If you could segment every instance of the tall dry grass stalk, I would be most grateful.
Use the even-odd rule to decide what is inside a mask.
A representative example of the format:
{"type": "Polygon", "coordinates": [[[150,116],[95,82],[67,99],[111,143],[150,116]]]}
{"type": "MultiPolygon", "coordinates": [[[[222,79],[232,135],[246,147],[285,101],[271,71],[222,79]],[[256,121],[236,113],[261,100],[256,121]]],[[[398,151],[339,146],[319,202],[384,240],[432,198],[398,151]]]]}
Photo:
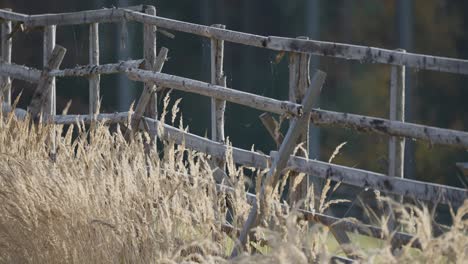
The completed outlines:
{"type": "MultiPolygon", "coordinates": [[[[149,160],[145,155],[144,144],[150,137],[144,133],[136,134],[131,144],[127,142],[118,128],[115,133],[98,123],[88,132],[83,125],[71,126],[64,131],[64,127],[57,126],[57,155],[55,164],[49,159],[47,141],[51,127],[46,125],[31,126],[28,120],[19,122],[12,115],[0,116],[0,262],[7,263],[225,263],[232,246],[232,238],[222,230],[228,210],[234,227],[242,227],[249,209],[245,196],[245,170],[251,170],[259,178],[267,172],[235,166],[228,150],[227,157],[227,169],[234,192],[228,195],[217,193],[207,155],[189,150],[183,146],[165,142],[162,159],[152,152],[149,160]]],[[[282,211],[278,195],[271,201],[273,209],[263,228],[257,229],[257,235],[268,242],[266,249],[254,254],[253,250],[232,261],[239,263],[295,263],[328,262],[330,256],[328,228],[317,224],[308,230],[307,223],[299,221],[294,210],[282,211]]],[[[396,205],[402,216],[402,224],[411,227],[422,243],[424,251],[415,251],[405,247],[395,256],[391,254],[389,242],[377,248],[362,248],[363,262],[423,262],[429,260],[463,262],[467,257],[467,223],[468,203],[454,214],[455,223],[448,233],[436,239],[432,236],[426,210],[408,206],[396,205]]],[[[173,123],[177,112],[171,111],[173,123]]]]}

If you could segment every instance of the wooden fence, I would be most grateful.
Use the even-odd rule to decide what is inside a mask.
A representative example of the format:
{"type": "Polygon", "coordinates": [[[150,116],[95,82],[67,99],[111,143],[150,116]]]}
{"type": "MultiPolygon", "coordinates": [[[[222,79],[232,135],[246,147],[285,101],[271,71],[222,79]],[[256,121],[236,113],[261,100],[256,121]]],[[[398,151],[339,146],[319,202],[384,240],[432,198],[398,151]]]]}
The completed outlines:
{"type": "MultiPolygon", "coordinates": [[[[130,115],[132,130],[145,129],[153,136],[180,144],[184,143],[188,148],[209,154],[216,159],[216,166],[223,171],[225,155],[229,150],[237,164],[270,169],[261,190],[257,190],[260,201],[251,193],[247,198],[253,205],[245,226],[240,230],[239,245],[233,252],[233,257],[240,252],[250,230],[255,227],[268,208],[269,187],[277,185],[281,173],[286,167],[295,172],[300,172],[317,178],[328,179],[354,186],[376,190],[384,193],[407,197],[422,201],[460,206],[467,197],[467,189],[411,180],[403,178],[404,138],[418,139],[436,144],[468,149],[468,132],[408,123],[404,122],[404,99],[405,67],[461,74],[468,74],[468,61],[457,59],[410,53],[403,50],[392,50],[312,40],[305,38],[286,38],[271,36],[262,36],[229,30],[223,25],[206,26],[179,21],[157,16],[155,6],[136,6],[124,8],[117,8],[58,14],[28,15],[13,12],[7,9],[0,10],[1,36],[0,89],[4,102],[2,107],[4,112],[13,111],[20,119],[30,114],[34,118],[41,113],[50,122],[57,124],[69,124],[81,122],[127,123],[130,115]],[[318,97],[326,74],[318,70],[310,79],[309,72],[310,55],[356,60],[362,63],[392,64],[390,95],[390,118],[385,119],[318,109],[318,97]],[[297,143],[306,141],[309,123],[319,126],[329,126],[353,129],[361,132],[389,135],[389,171],[387,175],[290,155],[297,143]],[[289,53],[290,59],[290,71],[289,100],[282,101],[225,87],[226,80],[223,70],[224,41],[289,53]],[[224,112],[227,101],[275,114],[289,116],[291,120],[287,135],[274,135],[266,117],[262,118],[280,148],[267,155],[226,145],[224,141],[224,112]],[[211,83],[190,79],[161,72],[168,53],[164,46],[157,54],[156,43],[156,31],[162,29],[190,33],[211,39],[211,83]],[[157,119],[156,90],[163,87],[211,97],[211,139],[204,138],[161,123],[157,119]],[[99,65],[99,23],[124,23],[132,21],[142,23],[144,38],[144,54],[142,59],[99,65]],[[105,114],[98,113],[100,97],[100,77],[104,74],[125,74],[132,80],[144,83],[144,89],[133,113],[128,112],[105,114]],[[67,76],[86,77],[89,81],[89,113],[85,115],[56,115],[55,78],[67,76]],[[56,26],[89,24],[89,64],[69,69],[59,69],[66,50],[55,43],[56,26]],[[43,69],[36,69],[12,63],[11,57],[14,34],[32,27],[43,27],[43,69]],[[28,110],[11,108],[11,79],[17,79],[38,84],[28,110]]],[[[345,230],[384,239],[384,232],[378,227],[364,225],[301,209],[304,219],[330,226],[339,243],[350,243],[345,230]]],[[[396,247],[409,243],[417,249],[421,244],[409,234],[396,231],[391,240],[396,247]]],[[[230,186],[218,185],[220,191],[229,191],[230,186]]],[[[336,258],[351,263],[352,259],[336,258]]],[[[53,151],[54,136],[51,141],[53,151]]]]}

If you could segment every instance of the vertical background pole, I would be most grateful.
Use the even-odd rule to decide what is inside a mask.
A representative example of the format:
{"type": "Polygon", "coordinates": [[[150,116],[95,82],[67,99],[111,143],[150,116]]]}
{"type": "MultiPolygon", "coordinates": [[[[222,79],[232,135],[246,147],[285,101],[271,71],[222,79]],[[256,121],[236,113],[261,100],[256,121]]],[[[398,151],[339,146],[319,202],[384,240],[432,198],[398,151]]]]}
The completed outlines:
{"type": "MultiPolygon", "coordinates": [[[[6,63],[11,63],[12,47],[12,38],[8,36],[12,31],[12,25],[11,21],[4,21],[1,25],[1,60],[6,63]]],[[[11,79],[8,77],[0,77],[0,95],[3,99],[3,102],[11,106],[11,79]]],[[[12,11],[12,9],[4,9],[8,11],[12,11]]]]}
{"type": "MultiPolygon", "coordinates": [[[[94,74],[89,77],[89,115],[93,116],[99,113],[100,93],[100,74],[94,74]]],[[[89,65],[99,65],[99,58],[100,54],[99,45],[99,23],[92,23],[89,27],[89,65]]]]}

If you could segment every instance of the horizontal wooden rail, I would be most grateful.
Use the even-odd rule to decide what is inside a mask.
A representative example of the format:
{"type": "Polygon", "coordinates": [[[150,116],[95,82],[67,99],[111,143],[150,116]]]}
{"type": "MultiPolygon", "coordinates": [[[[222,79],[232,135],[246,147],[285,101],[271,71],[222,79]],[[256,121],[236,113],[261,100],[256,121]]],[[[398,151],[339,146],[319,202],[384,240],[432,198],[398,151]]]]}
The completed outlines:
{"type": "Polygon", "coordinates": [[[5,77],[9,77],[13,79],[21,80],[26,81],[32,83],[36,83],[40,80],[41,70],[11,63],[5,63],[0,61],[0,76],[5,77]]]}
{"type": "MultiPolygon", "coordinates": [[[[54,70],[49,73],[55,77],[76,76],[86,76],[90,74],[112,74],[127,71],[131,79],[142,81],[152,81],[158,85],[193,93],[196,93],[252,107],[261,110],[279,114],[290,114],[295,115],[302,114],[302,107],[298,104],[290,102],[277,100],[218,86],[195,80],[162,73],[157,73],[136,69],[144,60],[134,60],[125,62],[95,66],[86,65],[70,69],[54,70]]],[[[329,126],[349,128],[362,132],[370,132],[392,136],[405,137],[427,141],[434,144],[468,148],[468,132],[421,125],[359,115],[316,109],[312,109],[311,114],[311,122],[318,126],[329,126]]],[[[0,76],[8,76],[30,82],[37,82],[42,71],[15,64],[0,63],[0,76]]]]}
{"type": "Polygon", "coordinates": [[[174,30],[241,44],[274,50],[308,53],[321,56],[325,56],[359,61],[367,63],[378,63],[404,66],[421,69],[462,74],[468,74],[468,60],[418,54],[392,50],[372,47],[329,42],[271,36],[262,36],[219,28],[191,23],[140,13],[145,10],[143,6],[117,8],[56,14],[26,15],[0,9],[0,19],[22,22],[30,27],[53,25],[68,25],[128,21],[135,21],[167,29],[174,30]]]}
{"type": "Polygon", "coordinates": [[[302,116],[302,106],[288,101],[281,101],[274,99],[228,88],[183,77],[150,71],[136,69],[130,68],[127,73],[128,77],[133,80],[153,83],[160,87],[165,87],[183,91],[186,92],[199,94],[221,100],[224,100],[253,108],[278,114],[286,114],[296,116],[302,116]]]}
{"type": "MultiPolygon", "coordinates": [[[[289,160],[288,166],[292,170],[305,173],[313,176],[340,182],[358,187],[376,190],[386,193],[401,195],[424,201],[437,202],[459,206],[464,200],[468,198],[468,193],[465,189],[411,180],[358,169],[350,168],[334,164],[292,156],[289,160]]],[[[238,164],[260,168],[264,169],[269,167],[271,163],[271,158],[267,155],[230,146],[202,137],[189,133],[165,124],[161,128],[160,132],[156,131],[161,122],[148,118],[143,118],[144,122],[143,126],[149,129],[150,133],[159,133],[158,136],[167,140],[173,141],[178,144],[185,143],[186,146],[194,150],[206,153],[212,156],[220,159],[225,158],[227,151],[232,152],[234,161],[238,164]]],[[[54,117],[54,122],[58,124],[88,123],[92,122],[92,118],[87,115],[58,115],[54,117]]],[[[100,114],[96,116],[96,121],[107,123],[120,123],[127,122],[130,118],[128,112],[122,112],[111,114],[100,114]]],[[[274,151],[271,155],[275,155],[274,151]]]]}
{"type": "MultiPolygon", "coordinates": [[[[468,148],[468,133],[466,132],[421,125],[407,123],[385,119],[364,116],[323,110],[314,108],[311,112],[311,122],[316,125],[321,126],[333,126],[349,128],[363,132],[371,132],[393,136],[406,137],[428,141],[432,144],[436,144],[468,148]]],[[[287,113],[294,115],[301,114],[302,109],[300,105],[290,102],[280,101],[211,84],[177,76],[167,74],[135,69],[129,69],[128,75],[130,79],[145,82],[150,81],[155,83],[156,85],[175,89],[187,92],[200,94],[244,105],[261,110],[279,114],[287,113]]]]}
{"type": "MultiPolygon", "coordinates": [[[[396,177],[389,176],[378,173],[356,169],[349,168],[339,165],[312,160],[307,160],[296,156],[289,158],[289,166],[297,172],[302,172],[315,177],[328,178],[335,181],[342,181],[347,184],[359,187],[373,189],[386,193],[397,194],[425,201],[445,203],[455,206],[461,205],[468,196],[468,191],[464,189],[436,184],[417,181],[396,177]],[[414,191],[408,191],[413,187],[414,191]]],[[[172,140],[178,144],[185,143],[185,145],[194,150],[206,153],[220,159],[225,157],[227,150],[231,148],[234,161],[239,164],[261,168],[266,168],[270,166],[271,162],[270,156],[263,154],[232,147],[198,136],[185,132],[165,124],[163,124],[163,135],[157,135],[163,138],[172,140]]],[[[158,133],[157,128],[159,121],[152,119],[144,118],[151,133],[158,133]]]]}
{"type": "Polygon", "coordinates": [[[468,149],[468,132],[440,128],[403,122],[352,114],[331,111],[315,109],[311,111],[311,122],[318,126],[331,126],[348,128],[362,132],[372,132],[380,134],[424,140],[433,144],[444,145],[464,148],[468,149]]]}
{"type": "MultiPolygon", "coordinates": [[[[55,77],[71,77],[88,76],[94,74],[114,74],[126,72],[125,71],[130,68],[138,68],[145,61],[141,59],[142,60],[133,60],[116,63],[97,65],[88,65],[78,66],[74,68],[64,69],[60,70],[60,69],[50,71],[48,75],[55,77]]],[[[41,70],[11,63],[6,63],[0,62],[0,76],[8,76],[14,79],[22,80],[27,82],[36,83],[40,80],[41,70]]]]}
{"type": "Polygon", "coordinates": [[[417,54],[379,48],[338,43],[291,38],[287,38],[272,36],[268,37],[196,24],[155,16],[151,16],[133,11],[125,10],[125,16],[129,19],[143,23],[155,25],[159,27],[198,35],[210,38],[214,38],[231,42],[274,50],[307,53],[323,56],[354,60],[367,63],[378,63],[394,65],[402,65],[413,68],[455,73],[462,74],[468,74],[468,60],[463,60],[459,59],[417,54]]]}
{"type": "Polygon", "coordinates": [[[87,65],[79,66],[74,68],[59,70],[50,71],[50,75],[57,77],[65,77],[82,76],[86,76],[94,74],[113,74],[125,72],[128,68],[139,68],[143,64],[144,60],[140,59],[141,60],[134,60],[124,61],[117,63],[106,64],[98,65],[87,65]]]}
{"type": "MultiPolygon", "coordinates": [[[[288,165],[290,169],[306,173],[313,176],[331,180],[355,186],[377,190],[390,194],[396,194],[427,201],[431,201],[435,203],[451,204],[455,206],[460,206],[468,196],[468,191],[465,189],[453,187],[432,183],[428,183],[397,177],[390,177],[384,174],[328,163],[315,160],[306,159],[301,157],[291,156],[288,165]]],[[[271,157],[277,156],[277,152],[272,152],[271,157]]]]}
{"type": "MultiPolygon", "coordinates": [[[[0,9],[0,19],[9,20],[17,22],[21,22],[27,27],[34,27],[55,25],[59,26],[98,23],[121,22],[125,20],[125,11],[121,8],[105,8],[107,9],[92,10],[75,12],[51,14],[27,15],[0,9]]],[[[144,4],[135,6],[125,7],[125,10],[136,12],[143,12],[145,8],[144,4]]]]}

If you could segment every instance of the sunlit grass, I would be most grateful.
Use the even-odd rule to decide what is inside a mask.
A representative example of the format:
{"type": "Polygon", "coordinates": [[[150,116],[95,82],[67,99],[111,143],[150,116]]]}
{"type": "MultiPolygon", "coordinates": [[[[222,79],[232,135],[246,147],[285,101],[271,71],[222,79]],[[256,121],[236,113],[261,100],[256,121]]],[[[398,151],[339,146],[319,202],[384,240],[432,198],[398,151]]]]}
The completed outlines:
{"type": "MultiPolygon", "coordinates": [[[[236,237],[235,233],[226,234],[222,229],[229,206],[232,212],[232,225],[236,228],[242,227],[250,207],[245,198],[246,177],[243,172],[252,169],[236,167],[227,155],[227,170],[234,192],[229,194],[217,193],[209,157],[166,141],[161,158],[153,152],[147,156],[143,148],[150,138],[146,133],[137,133],[130,144],[118,128],[114,133],[104,126],[98,125],[88,132],[84,126],[74,126],[63,131],[63,127],[57,126],[57,162],[50,161],[48,139],[51,130],[49,126],[31,126],[29,121],[18,121],[12,116],[0,118],[0,262],[6,263],[222,263],[233,261],[240,263],[302,263],[327,262],[332,255],[343,255],[343,251],[326,227],[316,224],[312,225],[298,220],[296,211],[291,209],[286,212],[281,209],[279,196],[271,198],[271,210],[257,234],[262,242],[250,241],[247,251],[236,259],[228,260],[236,237]]],[[[423,251],[405,247],[396,254],[392,254],[389,239],[381,240],[350,233],[353,248],[362,262],[379,263],[439,263],[444,262],[463,263],[468,255],[468,203],[453,213],[454,223],[450,230],[436,239],[431,232],[431,216],[426,209],[395,204],[395,210],[399,210],[403,227],[420,239],[423,251]]],[[[311,192],[305,202],[306,208],[322,212],[335,203],[327,199],[335,189],[327,183],[317,202],[311,192]]],[[[266,172],[254,170],[251,174],[262,177],[266,172]]]]}

